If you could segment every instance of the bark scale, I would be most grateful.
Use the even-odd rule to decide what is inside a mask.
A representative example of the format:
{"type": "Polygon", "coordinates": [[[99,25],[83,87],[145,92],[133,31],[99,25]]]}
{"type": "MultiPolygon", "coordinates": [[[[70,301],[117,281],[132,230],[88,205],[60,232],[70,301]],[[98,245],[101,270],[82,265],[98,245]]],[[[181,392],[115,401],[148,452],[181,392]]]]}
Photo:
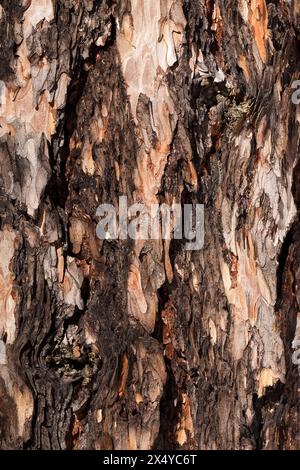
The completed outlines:
{"type": "Polygon", "coordinates": [[[291,101],[293,82],[299,78],[300,7],[298,1],[283,2],[259,0],[83,0],[0,0],[0,254],[0,448],[12,449],[299,449],[299,372],[292,360],[292,342],[300,336],[299,289],[299,174],[299,107],[291,101]],[[187,252],[180,241],[100,241],[96,235],[96,210],[100,203],[116,204],[121,193],[131,202],[197,204],[205,204],[205,246],[201,251],[187,252]]]}

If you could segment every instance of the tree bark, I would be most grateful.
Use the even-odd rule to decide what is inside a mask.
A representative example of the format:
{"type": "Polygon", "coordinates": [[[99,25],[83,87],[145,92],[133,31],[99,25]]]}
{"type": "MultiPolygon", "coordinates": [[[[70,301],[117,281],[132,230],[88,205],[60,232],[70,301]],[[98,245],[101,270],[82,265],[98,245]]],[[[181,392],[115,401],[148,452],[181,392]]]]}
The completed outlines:
{"type": "Polygon", "coordinates": [[[299,449],[299,371],[292,359],[292,342],[300,336],[299,106],[292,103],[293,82],[300,78],[300,10],[299,1],[231,0],[0,0],[0,8],[0,342],[0,449],[299,449]],[[181,240],[136,241],[132,240],[101,241],[96,235],[97,209],[100,203],[118,204],[119,195],[126,195],[130,203],[142,202],[148,207],[155,203],[205,204],[205,245],[200,251],[185,251],[181,240]]]}

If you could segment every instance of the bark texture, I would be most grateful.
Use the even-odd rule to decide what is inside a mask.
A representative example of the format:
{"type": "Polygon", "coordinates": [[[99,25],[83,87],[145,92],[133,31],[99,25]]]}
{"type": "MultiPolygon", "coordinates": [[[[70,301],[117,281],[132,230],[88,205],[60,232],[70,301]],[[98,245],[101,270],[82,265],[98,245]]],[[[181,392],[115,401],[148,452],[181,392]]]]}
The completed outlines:
{"type": "Polygon", "coordinates": [[[299,107],[292,103],[292,82],[300,78],[300,5],[299,0],[0,0],[0,435],[1,449],[299,449],[299,368],[292,364],[292,341],[300,335],[300,218],[299,107]],[[205,249],[188,253],[180,241],[100,241],[96,235],[96,209],[101,202],[117,204],[119,195],[127,195],[130,202],[158,203],[205,204],[205,249]]]}

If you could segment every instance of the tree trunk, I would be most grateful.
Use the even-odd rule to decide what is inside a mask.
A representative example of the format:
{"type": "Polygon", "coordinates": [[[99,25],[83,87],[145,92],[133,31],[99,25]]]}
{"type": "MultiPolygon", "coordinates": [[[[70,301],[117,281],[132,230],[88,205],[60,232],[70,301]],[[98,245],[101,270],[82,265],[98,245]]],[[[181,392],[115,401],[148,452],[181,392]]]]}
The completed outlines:
{"type": "Polygon", "coordinates": [[[0,448],[6,449],[300,449],[298,371],[292,359],[294,339],[300,338],[300,220],[299,107],[292,102],[293,82],[299,78],[300,10],[299,1],[251,0],[0,0],[0,219],[0,448]],[[127,195],[129,203],[142,202],[148,207],[156,203],[205,204],[205,246],[199,251],[186,251],[181,240],[101,240],[96,236],[97,208],[102,202],[117,206],[120,195],[127,195]]]}

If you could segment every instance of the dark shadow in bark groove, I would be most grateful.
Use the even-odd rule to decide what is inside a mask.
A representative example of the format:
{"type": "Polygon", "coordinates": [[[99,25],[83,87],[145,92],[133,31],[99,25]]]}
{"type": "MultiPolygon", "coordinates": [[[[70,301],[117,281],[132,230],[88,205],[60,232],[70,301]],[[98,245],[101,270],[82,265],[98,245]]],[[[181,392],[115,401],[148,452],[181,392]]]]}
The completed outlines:
{"type": "MultiPolygon", "coordinates": [[[[172,367],[171,361],[165,357],[165,365],[167,373],[167,379],[162,397],[160,403],[160,426],[159,433],[153,445],[153,450],[172,450],[176,449],[175,436],[176,425],[178,421],[178,411],[175,405],[175,401],[178,396],[177,386],[172,367]]],[[[163,342],[163,322],[161,316],[161,312],[169,300],[172,291],[171,286],[166,282],[158,291],[159,308],[156,321],[155,332],[151,335],[162,344],[163,342]]]]}

